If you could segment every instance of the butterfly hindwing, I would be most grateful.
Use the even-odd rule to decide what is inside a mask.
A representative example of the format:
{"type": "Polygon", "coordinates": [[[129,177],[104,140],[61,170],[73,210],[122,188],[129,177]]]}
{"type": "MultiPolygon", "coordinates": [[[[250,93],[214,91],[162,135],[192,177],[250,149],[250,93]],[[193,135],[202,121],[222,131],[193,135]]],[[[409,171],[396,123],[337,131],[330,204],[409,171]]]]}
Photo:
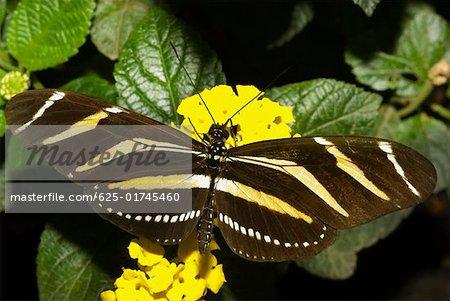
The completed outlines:
{"type": "MultiPolygon", "coordinates": [[[[316,254],[321,250],[333,243],[335,236],[335,229],[328,227],[322,222],[310,215],[311,219],[305,220],[301,218],[296,218],[281,210],[275,211],[257,204],[264,197],[257,193],[253,194],[247,193],[245,199],[226,192],[218,191],[216,194],[219,228],[231,250],[238,255],[244,258],[255,261],[276,261],[293,260],[316,254]],[[254,199],[250,203],[249,199],[254,199]]],[[[227,185],[233,186],[232,182],[227,185]]]]}
{"type": "MultiPolygon", "coordinates": [[[[177,244],[186,239],[189,234],[194,230],[200,218],[201,211],[204,205],[208,191],[204,189],[193,188],[192,191],[192,210],[181,213],[127,213],[116,210],[113,214],[103,213],[99,214],[107,220],[126,231],[134,235],[147,238],[148,239],[163,244],[177,244]]],[[[103,211],[109,209],[105,207],[103,211]]]]}

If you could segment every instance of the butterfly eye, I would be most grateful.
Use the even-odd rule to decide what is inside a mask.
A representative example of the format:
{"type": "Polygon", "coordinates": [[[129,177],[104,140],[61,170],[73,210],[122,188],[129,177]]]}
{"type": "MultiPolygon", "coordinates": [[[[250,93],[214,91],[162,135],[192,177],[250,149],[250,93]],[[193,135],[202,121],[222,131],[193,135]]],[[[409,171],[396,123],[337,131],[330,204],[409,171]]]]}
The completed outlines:
{"type": "Polygon", "coordinates": [[[224,139],[226,139],[230,136],[229,135],[228,131],[224,130],[221,132],[221,137],[224,139]]]}

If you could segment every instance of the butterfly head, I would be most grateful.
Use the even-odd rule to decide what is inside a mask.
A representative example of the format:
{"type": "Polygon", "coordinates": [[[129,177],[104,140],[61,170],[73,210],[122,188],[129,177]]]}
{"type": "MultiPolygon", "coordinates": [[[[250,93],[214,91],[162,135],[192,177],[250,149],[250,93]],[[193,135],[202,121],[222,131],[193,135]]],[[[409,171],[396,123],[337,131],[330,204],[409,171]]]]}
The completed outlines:
{"type": "Polygon", "coordinates": [[[217,124],[213,124],[210,128],[208,132],[208,134],[210,137],[212,141],[225,141],[228,139],[229,135],[229,133],[224,125],[217,124]]]}

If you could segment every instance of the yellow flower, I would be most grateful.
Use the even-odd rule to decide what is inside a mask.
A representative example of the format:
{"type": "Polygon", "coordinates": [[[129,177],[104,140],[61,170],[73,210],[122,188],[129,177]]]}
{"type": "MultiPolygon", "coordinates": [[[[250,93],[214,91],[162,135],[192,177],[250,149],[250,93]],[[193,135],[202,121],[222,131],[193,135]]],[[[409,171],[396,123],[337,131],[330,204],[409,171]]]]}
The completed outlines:
{"type": "MultiPolygon", "coordinates": [[[[292,108],[282,106],[278,103],[261,96],[253,101],[232,118],[232,125],[238,125],[236,139],[234,143],[231,136],[226,142],[227,147],[237,146],[263,140],[291,137],[291,130],[289,123],[295,122],[292,112],[292,108]]],[[[206,89],[200,93],[216,122],[220,124],[226,123],[228,119],[248,102],[261,92],[256,87],[250,86],[236,85],[237,94],[233,91],[232,87],[225,85],[219,85],[210,90],[206,89]]],[[[201,100],[198,94],[182,100],[179,106],[177,112],[185,118],[180,126],[187,128],[192,128],[191,123],[202,137],[207,133],[212,123],[212,119],[201,100]]],[[[195,139],[200,140],[200,139],[193,129],[191,134],[195,139]]],[[[230,128],[230,122],[226,125],[230,128]]]]}
{"type": "Polygon", "coordinates": [[[4,98],[8,100],[19,93],[23,92],[29,88],[29,78],[28,74],[25,74],[18,71],[10,71],[3,76],[0,80],[0,95],[4,98]]]}
{"type": "Polygon", "coordinates": [[[132,240],[128,248],[130,257],[138,260],[138,266],[141,270],[123,269],[122,275],[114,282],[115,291],[110,290],[102,292],[100,296],[102,301],[127,301],[160,300],[180,301],[185,300],[200,300],[209,289],[216,294],[225,282],[225,278],[222,265],[217,263],[216,257],[210,251],[220,249],[214,239],[209,248],[202,256],[199,252],[195,232],[189,238],[179,245],[177,258],[170,260],[164,257],[164,249],[159,245],[143,238],[132,240]]]}

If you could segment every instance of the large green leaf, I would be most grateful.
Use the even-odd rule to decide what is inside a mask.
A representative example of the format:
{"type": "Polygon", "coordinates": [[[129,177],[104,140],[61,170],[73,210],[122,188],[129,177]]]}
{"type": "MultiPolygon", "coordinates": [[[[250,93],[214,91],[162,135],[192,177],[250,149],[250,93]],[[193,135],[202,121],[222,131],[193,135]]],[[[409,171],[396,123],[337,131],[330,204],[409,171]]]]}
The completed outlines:
{"type": "Polygon", "coordinates": [[[353,2],[357,5],[361,7],[366,14],[367,16],[371,16],[373,13],[376,7],[381,1],[382,0],[353,0],[353,2]]]}
{"type": "Polygon", "coordinates": [[[13,56],[18,60],[20,64],[30,70],[40,70],[48,68],[64,62],[70,57],[77,53],[78,49],[85,41],[86,36],[89,32],[90,20],[92,17],[95,5],[95,0],[55,0],[51,1],[43,0],[24,0],[19,3],[9,24],[7,32],[7,46],[13,56]]]}
{"type": "Polygon", "coordinates": [[[99,77],[95,75],[88,75],[80,77],[69,82],[62,86],[62,88],[67,90],[94,96],[103,100],[111,103],[115,103],[117,99],[117,92],[114,86],[106,80],[99,77]]]}
{"type": "Polygon", "coordinates": [[[293,107],[293,111],[296,121],[293,127],[293,131],[306,136],[313,135],[360,135],[369,133],[373,128],[377,114],[377,110],[382,100],[380,96],[374,93],[365,92],[364,90],[353,85],[330,79],[318,79],[304,82],[297,83],[275,88],[268,90],[267,94],[272,100],[281,102],[284,105],[293,107]]]}
{"type": "Polygon", "coordinates": [[[397,95],[406,96],[414,96],[418,94],[424,84],[428,79],[428,70],[438,61],[444,56],[447,42],[449,38],[449,29],[448,24],[443,18],[429,10],[423,10],[419,11],[415,11],[415,15],[405,26],[402,33],[397,42],[396,47],[393,53],[389,54],[382,52],[376,52],[370,59],[362,59],[356,54],[347,51],[345,57],[347,63],[352,66],[352,70],[359,82],[370,86],[374,89],[380,91],[391,89],[396,90],[397,95]]]}
{"type": "Polygon", "coordinates": [[[115,227],[93,214],[60,216],[48,225],[42,234],[38,250],[37,263],[37,277],[40,300],[54,301],[65,300],[99,300],[99,295],[101,291],[112,288],[113,278],[119,276],[124,257],[127,253],[126,242],[115,227]]]}
{"type": "Polygon", "coordinates": [[[127,1],[123,0],[100,0],[97,6],[91,34],[92,42],[95,44],[99,51],[112,60],[116,60],[118,58],[119,52],[132,30],[147,12],[149,8],[148,1],[142,0],[131,0],[127,1]]]}
{"type": "Polygon", "coordinates": [[[148,14],[131,33],[119,56],[119,61],[116,65],[115,71],[116,85],[120,97],[119,104],[140,113],[164,122],[180,122],[179,117],[176,112],[177,107],[181,99],[193,95],[195,90],[182,68],[183,64],[192,78],[198,90],[225,82],[225,77],[222,71],[222,66],[216,56],[198,36],[187,29],[186,26],[172,16],[160,9],[152,6],[148,14]],[[181,58],[181,64],[177,59],[173,50],[170,46],[170,41],[174,44],[181,58]]]}
{"type": "Polygon", "coordinates": [[[437,173],[437,182],[435,190],[437,192],[450,187],[450,153],[449,149],[450,143],[450,127],[442,122],[425,114],[420,114],[407,119],[400,124],[395,133],[395,140],[396,140],[417,150],[431,161],[435,166],[437,173]]]}
{"type": "Polygon", "coordinates": [[[374,244],[381,239],[387,237],[390,233],[396,229],[403,219],[409,215],[412,209],[408,209],[389,214],[371,222],[348,230],[338,231],[336,242],[332,245],[317,255],[312,257],[307,257],[297,263],[312,274],[322,277],[332,279],[346,279],[353,275],[357,264],[357,252],[374,244]]]}

